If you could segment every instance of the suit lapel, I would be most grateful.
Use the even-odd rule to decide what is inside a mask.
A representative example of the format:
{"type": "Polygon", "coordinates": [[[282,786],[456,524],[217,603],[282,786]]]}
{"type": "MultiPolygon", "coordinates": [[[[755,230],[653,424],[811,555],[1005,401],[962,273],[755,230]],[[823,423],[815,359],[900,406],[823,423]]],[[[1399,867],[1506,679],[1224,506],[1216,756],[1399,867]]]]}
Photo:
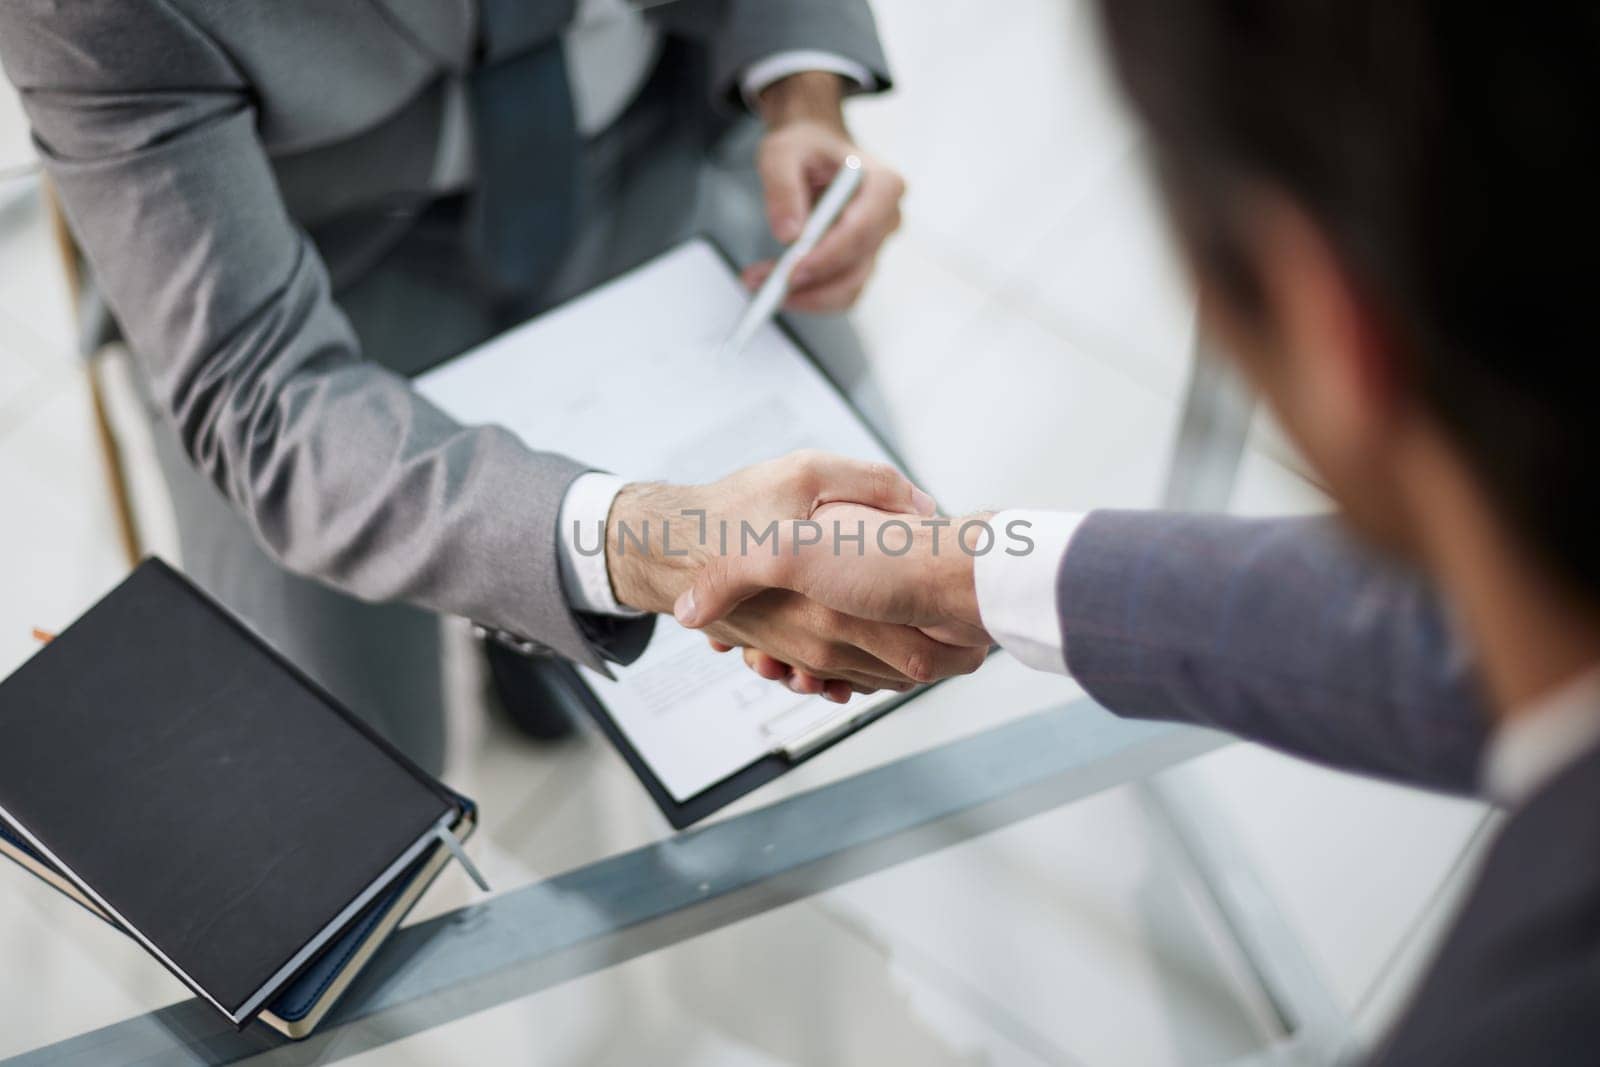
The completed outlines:
{"type": "Polygon", "coordinates": [[[1481,1064],[1575,1062],[1600,1045],[1600,1017],[1592,1009],[1600,993],[1600,829],[1600,751],[1592,751],[1561,772],[1506,821],[1483,864],[1479,876],[1433,964],[1376,1062],[1383,1065],[1449,1064],[1453,1067],[1481,1064]]]}

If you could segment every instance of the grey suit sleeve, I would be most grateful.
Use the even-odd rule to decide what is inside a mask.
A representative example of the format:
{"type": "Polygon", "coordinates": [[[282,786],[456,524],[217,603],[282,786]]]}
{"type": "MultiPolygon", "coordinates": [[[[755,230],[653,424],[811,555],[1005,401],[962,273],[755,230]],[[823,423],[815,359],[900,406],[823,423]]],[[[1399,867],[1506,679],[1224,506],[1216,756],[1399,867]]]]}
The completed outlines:
{"type": "Polygon", "coordinates": [[[1416,576],[1376,559],[1352,544],[1326,519],[1256,521],[1172,513],[1107,511],[1091,514],[1077,530],[1059,570],[1058,601],[1068,670],[1096,700],[1120,715],[1210,726],[1333,766],[1454,792],[1475,791],[1488,719],[1465,652],[1431,589],[1416,576]]]}
{"type": "Polygon", "coordinates": [[[797,50],[827,51],[854,61],[875,75],[879,91],[891,87],[890,75],[868,0],[679,0],[655,10],[658,21],[668,29],[705,40],[709,48],[711,87],[716,100],[729,107],[743,107],[738,85],[742,73],[753,64],[776,53],[797,50]]]}
{"type": "Polygon", "coordinates": [[[0,7],[0,62],[22,95],[40,153],[97,280],[193,461],[227,495],[264,547],[286,567],[368,600],[404,600],[520,633],[584,663],[598,664],[597,651],[564,600],[558,573],[555,525],[564,489],[585,468],[563,457],[531,452],[503,428],[463,428],[418,396],[403,379],[362,358],[350,325],[331,299],[327,274],[308,238],[288,217],[256,132],[251,88],[222,50],[166,5],[154,0],[81,0],[72,4],[10,0],[0,7]]]}

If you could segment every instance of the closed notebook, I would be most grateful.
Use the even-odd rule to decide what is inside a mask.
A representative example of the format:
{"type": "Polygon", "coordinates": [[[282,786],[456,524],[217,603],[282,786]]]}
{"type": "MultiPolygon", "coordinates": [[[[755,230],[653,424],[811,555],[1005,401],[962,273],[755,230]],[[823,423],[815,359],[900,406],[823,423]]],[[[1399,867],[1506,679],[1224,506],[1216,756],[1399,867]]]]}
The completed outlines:
{"type": "Polygon", "coordinates": [[[380,899],[419,877],[418,862],[431,856],[471,807],[406,759],[214,602],[158,560],[150,560],[0,685],[0,815],[32,854],[238,1026],[244,1024],[309,968],[380,899]]]}
{"type": "MultiPolygon", "coordinates": [[[[300,1039],[312,1032],[409,911],[450,858],[450,851],[441,844],[413,863],[401,878],[377,897],[290,982],[275,994],[256,1018],[289,1038],[300,1039]]],[[[0,855],[4,855],[115,928],[122,928],[0,819],[0,855]]],[[[475,805],[461,797],[466,810],[452,829],[458,838],[467,838],[475,827],[475,805]]]]}

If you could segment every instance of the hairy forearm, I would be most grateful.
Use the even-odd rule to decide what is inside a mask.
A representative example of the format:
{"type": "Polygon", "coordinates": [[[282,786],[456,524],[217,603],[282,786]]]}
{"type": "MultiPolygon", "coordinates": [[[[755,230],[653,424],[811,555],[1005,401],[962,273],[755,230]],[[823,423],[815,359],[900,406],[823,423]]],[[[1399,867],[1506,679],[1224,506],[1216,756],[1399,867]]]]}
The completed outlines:
{"type": "Polygon", "coordinates": [[[635,483],[625,486],[616,497],[608,518],[605,543],[608,573],[618,602],[644,612],[670,613],[677,596],[690,585],[705,555],[696,515],[704,515],[704,504],[692,488],[655,483],[635,483]]]}
{"type": "Polygon", "coordinates": [[[760,115],[769,128],[775,129],[795,122],[817,122],[828,126],[842,133],[846,132],[842,106],[846,91],[846,81],[838,75],[828,72],[804,72],[781,79],[762,91],[757,101],[760,115]]]}
{"type": "Polygon", "coordinates": [[[690,558],[662,554],[662,541],[670,542],[669,525],[693,504],[680,487],[653,483],[631,483],[618,493],[606,520],[605,541],[606,567],[617,602],[642,611],[670,612],[674,599],[694,577],[690,558]]]}
{"type": "MultiPolygon", "coordinates": [[[[977,631],[982,629],[975,582],[975,559],[958,541],[953,550],[948,548],[941,554],[930,557],[929,588],[937,604],[936,613],[941,620],[977,631]]],[[[984,512],[953,520],[957,539],[962,537],[962,530],[974,523],[987,527],[994,513],[984,512]]]]}

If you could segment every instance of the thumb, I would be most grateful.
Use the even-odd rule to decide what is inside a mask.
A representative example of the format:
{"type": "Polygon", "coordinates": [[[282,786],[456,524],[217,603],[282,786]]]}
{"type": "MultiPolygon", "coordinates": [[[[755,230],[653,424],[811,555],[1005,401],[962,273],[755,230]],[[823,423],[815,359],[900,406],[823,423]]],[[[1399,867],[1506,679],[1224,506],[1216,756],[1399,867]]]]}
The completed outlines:
{"type": "Polygon", "coordinates": [[[810,458],[811,471],[819,488],[815,501],[818,506],[829,503],[852,503],[865,505],[883,511],[931,516],[937,514],[937,506],[932,497],[909,481],[902,473],[890,464],[879,462],[868,462],[830,454],[818,454],[810,458]]]}
{"type": "Polygon", "coordinates": [[[692,629],[698,629],[716,622],[724,617],[745,600],[766,588],[760,582],[728,565],[724,559],[717,558],[705,565],[696,576],[694,583],[676,599],[673,615],[679,624],[692,629]]]}
{"type": "Polygon", "coordinates": [[[758,168],[763,188],[766,211],[771,231],[776,239],[787,245],[798,238],[810,209],[810,198],[802,152],[792,142],[770,140],[760,155],[758,168]]]}
{"type": "Polygon", "coordinates": [[[919,627],[920,631],[930,638],[941,643],[958,647],[988,648],[995,644],[992,638],[987,632],[964,623],[954,621],[919,627]]]}

